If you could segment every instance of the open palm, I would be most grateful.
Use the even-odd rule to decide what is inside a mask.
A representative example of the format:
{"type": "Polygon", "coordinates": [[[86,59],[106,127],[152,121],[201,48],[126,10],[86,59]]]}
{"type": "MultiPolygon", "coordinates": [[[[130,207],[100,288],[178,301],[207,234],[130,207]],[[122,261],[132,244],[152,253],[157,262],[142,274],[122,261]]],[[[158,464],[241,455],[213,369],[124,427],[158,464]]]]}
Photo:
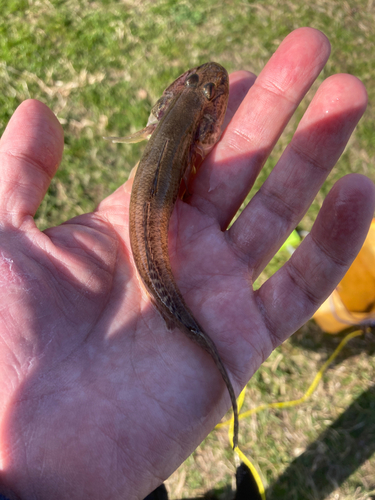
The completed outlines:
{"type": "MultiPolygon", "coordinates": [[[[40,233],[32,220],[61,158],[63,143],[61,127],[49,109],[37,101],[26,101],[17,109],[1,141],[0,253],[1,281],[0,347],[1,484],[23,499],[141,499],[173,472],[218,422],[230,404],[226,388],[210,356],[176,330],[168,331],[140,285],[132,260],[127,228],[131,180],[102,202],[96,211],[40,233]]],[[[328,196],[312,231],[288,263],[255,293],[251,284],[302,216],[344,148],[366,105],[366,93],[361,82],[349,75],[333,75],[322,84],[284,154],[266,182],[230,230],[226,230],[294,110],[323,67],[329,55],[329,43],[320,32],[302,28],[288,36],[257,79],[244,71],[231,75],[231,93],[228,117],[234,116],[221,139],[194,179],[188,202],[177,202],[170,224],[170,257],[177,283],[196,318],[216,344],[238,393],[269,353],[311,316],[344,274],[364,240],[374,208],[374,189],[369,180],[355,174],[340,180],[328,196]]]]}

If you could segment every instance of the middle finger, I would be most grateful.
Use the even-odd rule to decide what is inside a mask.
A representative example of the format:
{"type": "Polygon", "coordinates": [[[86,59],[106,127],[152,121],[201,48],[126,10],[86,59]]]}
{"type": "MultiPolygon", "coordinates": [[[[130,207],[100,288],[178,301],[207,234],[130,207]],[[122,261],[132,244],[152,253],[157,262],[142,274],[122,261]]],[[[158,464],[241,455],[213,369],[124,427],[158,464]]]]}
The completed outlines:
{"type": "Polygon", "coordinates": [[[265,67],[250,90],[219,142],[195,177],[190,202],[202,211],[216,218],[223,230],[227,227],[249,192],[259,172],[291,116],[327,61],[330,51],[330,45],[325,35],[315,29],[301,28],[287,36],[265,67]]]}

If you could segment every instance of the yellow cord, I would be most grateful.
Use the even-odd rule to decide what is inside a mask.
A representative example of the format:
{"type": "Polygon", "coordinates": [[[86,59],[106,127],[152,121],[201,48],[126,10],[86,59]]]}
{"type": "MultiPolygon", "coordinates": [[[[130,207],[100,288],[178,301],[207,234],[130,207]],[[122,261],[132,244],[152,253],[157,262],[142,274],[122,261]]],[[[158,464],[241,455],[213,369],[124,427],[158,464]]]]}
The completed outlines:
{"type": "MultiPolygon", "coordinates": [[[[333,353],[323,365],[317,373],[313,381],[303,396],[299,399],[283,402],[278,402],[261,405],[253,409],[247,411],[239,415],[240,420],[266,409],[275,408],[287,408],[299,405],[308,399],[316,389],[324,373],[341,351],[348,341],[363,334],[363,330],[358,330],[345,336],[333,353]]],[[[236,447],[234,451],[238,456],[247,466],[250,470],[257,484],[262,500],[266,500],[265,489],[260,476],[256,469],[249,459],[243,454],[239,447],[236,447]]],[[[233,416],[230,420],[217,424],[216,428],[221,428],[229,425],[228,436],[231,446],[233,446],[233,437],[234,419],[233,416]]],[[[246,388],[245,386],[238,399],[238,410],[240,411],[244,401],[246,388]]]]}

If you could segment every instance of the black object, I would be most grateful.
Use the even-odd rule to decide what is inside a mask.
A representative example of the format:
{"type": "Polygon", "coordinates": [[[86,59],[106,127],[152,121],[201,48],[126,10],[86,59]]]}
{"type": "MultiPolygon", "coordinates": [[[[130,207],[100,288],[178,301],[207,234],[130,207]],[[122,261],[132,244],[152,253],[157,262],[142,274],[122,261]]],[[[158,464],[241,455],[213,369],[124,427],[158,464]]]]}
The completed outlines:
{"type": "MultiPolygon", "coordinates": [[[[233,500],[262,500],[257,484],[249,468],[244,464],[244,463],[240,463],[242,464],[237,468],[236,473],[236,491],[235,496],[233,500]]],[[[162,484],[147,496],[144,500],[168,500],[168,494],[164,484],[162,484]]]]}
{"type": "Polygon", "coordinates": [[[233,500],[262,500],[257,484],[249,468],[242,462],[240,466],[236,469],[236,494],[233,500]]]}
{"type": "Polygon", "coordinates": [[[166,488],[164,484],[163,484],[158,487],[152,492],[148,495],[147,496],[144,500],[168,500],[168,494],[166,488]]]}

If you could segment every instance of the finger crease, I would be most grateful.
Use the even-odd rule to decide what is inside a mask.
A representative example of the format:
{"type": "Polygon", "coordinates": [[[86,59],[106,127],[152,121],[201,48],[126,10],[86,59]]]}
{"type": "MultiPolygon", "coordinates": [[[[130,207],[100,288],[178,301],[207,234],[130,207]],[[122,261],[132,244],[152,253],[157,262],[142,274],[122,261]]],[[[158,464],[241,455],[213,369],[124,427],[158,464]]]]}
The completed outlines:
{"type": "Polygon", "coordinates": [[[311,238],[313,243],[314,243],[317,248],[317,250],[324,254],[325,257],[339,267],[347,267],[347,261],[338,257],[333,255],[331,251],[315,238],[313,233],[310,233],[311,238]]]}
{"type": "Polygon", "coordinates": [[[267,80],[268,84],[269,85],[265,85],[261,83],[257,80],[253,87],[259,87],[263,93],[263,91],[264,91],[271,95],[290,103],[291,103],[294,107],[296,103],[295,100],[289,98],[285,93],[285,89],[282,88],[267,80]]]}
{"type": "Polygon", "coordinates": [[[242,141],[238,141],[238,138],[245,141],[248,144],[254,144],[252,137],[244,133],[241,129],[236,128],[230,132],[234,135],[234,141],[232,138],[226,145],[226,147],[230,146],[230,149],[235,150],[243,150],[243,146],[242,141]]]}
{"type": "Polygon", "coordinates": [[[257,290],[254,295],[256,303],[261,314],[267,331],[268,331],[272,346],[272,350],[279,346],[284,339],[281,335],[277,335],[277,331],[281,329],[271,319],[268,313],[261,296],[259,294],[257,290]]]}
{"type": "Polygon", "coordinates": [[[14,159],[19,160],[22,162],[26,162],[28,165],[37,170],[41,173],[43,174],[47,174],[49,178],[50,178],[54,177],[49,174],[48,169],[44,168],[41,163],[38,162],[30,156],[26,154],[19,151],[16,151],[8,150],[2,153],[2,154],[8,157],[12,160],[14,159]]]}
{"type": "Polygon", "coordinates": [[[318,296],[313,293],[309,290],[310,288],[309,283],[305,280],[304,276],[294,264],[292,259],[285,264],[286,268],[285,269],[290,279],[296,287],[298,287],[304,295],[313,306],[316,306],[320,305],[320,295],[318,296]]]}
{"type": "Polygon", "coordinates": [[[285,221],[287,226],[294,221],[296,214],[293,206],[289,204],[275,191],[271,191],[267,190],[267,188],[263,186],[259,191],[260,201],[271,214],[276,216],[283,221],[285,221]]]}
{"type": "Polygon", "coordinates": [[[310,164],[316,169],[326,173],[328,169],[324,167],[324,165],[319,161],[315,158],[314,158],[310,155],[304,152],[304,150],[300,148],[292,141],[290,145],[291,148],[294,153],[301,159],[303,163],[307,163],[310,164]]]}

